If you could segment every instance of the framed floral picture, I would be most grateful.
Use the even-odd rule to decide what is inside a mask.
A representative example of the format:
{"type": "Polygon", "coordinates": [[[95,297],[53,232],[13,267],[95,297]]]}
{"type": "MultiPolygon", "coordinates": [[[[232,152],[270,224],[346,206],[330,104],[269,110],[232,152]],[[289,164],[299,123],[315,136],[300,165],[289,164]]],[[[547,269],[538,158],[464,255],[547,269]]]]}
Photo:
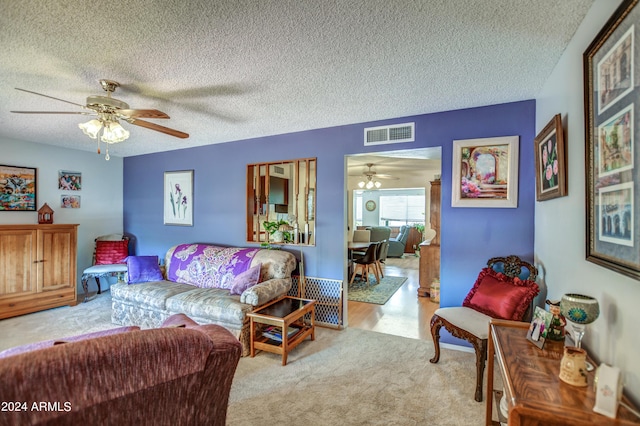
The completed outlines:
{"type": "Polygon", "coordinates": [[[624,0],[584,53],[585,147],[587,247],[586,260],[633,278],[640,280],[640,228],[637,213],[640,209],[640,174],[636,164],[640,164],[639,138],[635,127],[638,122],[635,112],[636,107],[640,108],[640,90],[635,82],[640,81],[640,73],[636,58],[638,51],[635,40],[640,28],[640,9],[637,5],[638,0],[624,0]]]}
{"type": "Polygon", "coordinates": [[[541,201],[563,196],[567,195],[566,149],[564,138],[561,118],[560,114],[556,114],[545,127],[536,137],[534,141],[535,149],[536,179],[536,197],[537,201],[541,201]]]}
{"type": "Polygon", "coordinates": [[[501,137],[461,140],[453,140],[452,207],[517,208],[518,198],[518,170],[519,136],[501,137]]]}
{"type": "Polygon", "coordinates": [[[193,226],[193,170],[185,171],[172,171],[164,173],[164,225],[170,225],[193,226]]]}
{"type": "Polygon", "coordinates": [[[0,165],[0,211],[36,211],[37,199],[37,168],[22,167],[5,165],[0,165]]]}

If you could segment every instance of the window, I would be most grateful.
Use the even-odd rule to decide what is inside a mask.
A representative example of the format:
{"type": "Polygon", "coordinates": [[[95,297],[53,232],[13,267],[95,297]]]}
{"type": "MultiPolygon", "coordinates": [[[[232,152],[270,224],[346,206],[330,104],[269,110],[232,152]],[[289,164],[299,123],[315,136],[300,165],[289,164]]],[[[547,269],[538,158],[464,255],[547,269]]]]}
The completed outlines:
{"type": "Polygon", "coordinates": [[[354,224],[356,226],[361,226],[363,222],[363,197],[362,192],[354,192],[353,202],[353,206],[354,212],[353,210],[354,224]]]}
{"type": "Polygon", "coordinates": [[[380,211],[380,217],[379,224],[383,226],[399,226],[416,223],[425,223],[425,192],[424,188],[417,188],[415,189],[391,190],[382,191],[379,199],[380,211]]]}

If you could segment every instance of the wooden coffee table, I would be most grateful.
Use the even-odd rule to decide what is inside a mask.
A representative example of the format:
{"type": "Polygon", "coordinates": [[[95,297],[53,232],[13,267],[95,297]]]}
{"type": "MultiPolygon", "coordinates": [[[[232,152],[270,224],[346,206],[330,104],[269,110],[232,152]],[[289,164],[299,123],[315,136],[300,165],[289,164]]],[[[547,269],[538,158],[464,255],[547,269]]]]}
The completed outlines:
{"type": "Polygon", "coordinates": [[[285,296],[277,300],[261,307],[248,314],[250,321],[250,335],[251,357],[255,356],[256,349],[282,355],[282,365],[286,366],[288,353],[309,336],[315,341],[315,300],[303,299],[289,296],[285,296]],[[263,335],[261,330],[257,328],[255,323],[280,327],[281,340],[272,339],[263,335]],[[290,327],[299,329],[291,336],[285,331],[290,327]],[[310,324],[304,322],[305,314],[310,314],[310,324]]]}

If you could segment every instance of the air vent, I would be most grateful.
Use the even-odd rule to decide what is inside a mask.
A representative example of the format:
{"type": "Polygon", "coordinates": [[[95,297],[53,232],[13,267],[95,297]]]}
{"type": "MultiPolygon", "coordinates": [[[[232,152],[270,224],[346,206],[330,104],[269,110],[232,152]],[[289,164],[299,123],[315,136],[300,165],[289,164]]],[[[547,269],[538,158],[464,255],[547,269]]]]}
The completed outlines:
{"type": "Polygon", "coordinates": [[[274,171],[275,173],[283,175],[285,171],[283,167],[278,166],[274,166],[274,171]]]}
{"type": "Polygon", "coordinates": [[[392,143],[411,142],[415,141],[415,136],[414,131],[415,127],[415,123],[406,123],[402,124],[395,124],[391,126],[368,127],[364,129],[364,146],[373,145],[380,145],[392,143]]]}

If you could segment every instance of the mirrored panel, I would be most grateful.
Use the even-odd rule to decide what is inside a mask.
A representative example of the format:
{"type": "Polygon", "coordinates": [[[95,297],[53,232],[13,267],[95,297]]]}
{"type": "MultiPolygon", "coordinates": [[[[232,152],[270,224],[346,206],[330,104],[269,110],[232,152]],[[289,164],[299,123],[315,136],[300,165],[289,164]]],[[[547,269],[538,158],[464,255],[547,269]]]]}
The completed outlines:
{"type": "Polygon", "coordinates": [[[247,166],[247,242],[306,245],[315,245],[316,195],[316,158],[306,158],[294,160],[268,163],[251,164],[247,166]]]}

